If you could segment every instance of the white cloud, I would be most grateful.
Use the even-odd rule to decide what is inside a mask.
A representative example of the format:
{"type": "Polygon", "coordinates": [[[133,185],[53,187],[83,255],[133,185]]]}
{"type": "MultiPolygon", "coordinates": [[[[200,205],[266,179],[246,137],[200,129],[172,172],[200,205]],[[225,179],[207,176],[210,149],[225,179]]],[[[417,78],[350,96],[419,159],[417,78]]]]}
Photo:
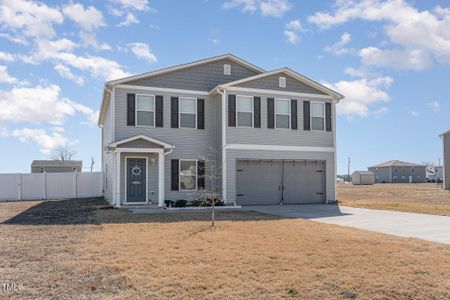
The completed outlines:
{"type": "Polygon", "coordinates": [[[8,71],[6,66],[4,66],[0,65],[0,83],[2,83],[13,84],[18,82],[18,79],[9,75],[8,71]]]}
{"type": "Polygon", "coordinates": [[[361,117],[378,116],[382,113],[387,112],[387,108],[383,107],[377,110],[371,110],[371,107],[381,103],[388,102],[390,97],[386,91],[389,88],[393,81],[391,77],[386,76],[384,77],[378,77],[370,79],[364,78],[348,81],[343,80],[332,84],[328,83],[324,83],[324,85],[340,93],[345,96],[345,99],[337,105],[337,110],[339,114],[349,116],[347,117],[352,117],[356,116],[361,117]]]}
{"type": "Polygon", "coordinates": [[[152,10],[149,6],[149,1],[147,0],[113,0],[111,1],[117,4],[118,4],[124,8],[132,9],[142,11],[147,11],[152,10]]]}
{"type": "Polygon", "coordinates": [[[336,55],[342,55],[354,52],[354,49],[347,48],[343,47],[348,44],[351,40],[351,36],[348,32],[344,32],[341,36],[340,40],[332,45],[328,46],[324,49],[325,51],[334,53],[336,55]]]}
{"type": "Polygon", "coordinates": [[[102,26],[105,26],[104,18],[102,12],[98,10],[94,7],[90,6],[86,8],[81,4],[77,3],[72,3],[62,8],[65,15],[78,24],[81,28],[85,30],[90,31],[102,26]]]}
{"type": "Polygon", "coordinates": [[[128,44],[130,48],[133,53],[138,59],[142,59],[150,63],[156,63],[157,59],[155,55],[153,54],[151,50],[147,44],[143,43],[135,42],[137,43],[132,43],[128,44]]]}
{"type": "Polygon", "coordinates": [[[402,69],[409,69],[418,70],[423,69],[431,65],[433,60],[443,64],[450,64],[450,9],[437,6],[434,10],[419,10],[403,0],[393,0],[389,1],[377,0],[350,1],[336,0],[333,12],[319,12],[309,17],[308,21],[324,29],[358,19],[369,21],[383,22],[387,25],[383,27],[390,42],[398,47],[394,49],[381,49],[370,47],[363,49],[360,54],[365,64],[402,69]]]}
{"type": "Polygon", "coordinates": [[[437,101],[433,101],[426,103],[426,104],[432,111],[437,112],[439,111],[441,107],[439,102],[437,101]]]}
{"type": "Polygon", "coordinates": [[[7,62],[11,62],[15,60],[14,56],[12,54],[5,52],[0,51],[0,60],[7,62]]]}
{"type": "Polygon", "coordinates": [[[223,7],[225,9],[240,8],[244,12],[248,12],[253,13],[259,10],[263,16],[268,16],[281,17],[292,8],[292,4],[287,0],[232,0],[224,2],[223,7]]]}
{"type": "Polygon", "coordinates": [[[20,45],[28,45],[28,43],[26,39],[22,37],[19,37],[13,36],[7,33],[0,33],[0,37],[12,42],[13,42],[20,45]]]}
{"type": "Polygon", "coordinates": [[[75,115],[78,112],[84,114],[90,122],[97,112],[88,107],[65,98],[61,98],[60,93],[60,89],[58,85],[42,86],[38,86],[30,88],[19,87],[15,87],[8,91],[0,91],[0,123],[48,123],[58,125],[64,124],[66,117],[75,115]]]}
{"type": "Polygon", "coordinates": [[[58,64],[54,66],[54,68],[58,73],[61,77],[68,79],[75,82],[77,84],[82,86],[84,84],[84,80],[83,77],[73,74],[70,69],[66,66],[61,64],[58,64]]]}
{"type": "Polygon", "coordinates": [[[5,137],[9,136],[9,132],[7,128],[4,127],[0,127],[0,137],[5,137]]]}
{"type": "Polygon", "coordinates": [[[416,111],[412,111],[411,114],[411,116],[416,118],[420,116],[420,113],[416,111]]]}
{"type": "Polygon", "coordinates": [[[59,146],[68,145],[73,145],[79,142],[76,140],[70,140],[63,136],[57,132],[53,132],[49,134],[43,129],[39,128],[31,129],[33,128],[24,128],[22,129],[16,129],[12,131],[11,135],[18,138],[22,143],[27,143],[31,140],[37,143],[40,148],[40,150],[43,154],[48,155],[50,154],[52,150],[59,146]]]}
{"type": "Polygon", "coordinates": [[[20,34],[31,37],[53,37],[55,33],[53,26],[56,24],[60,24],[63,22],[64,18],[60,11],[56,8],[52,8],[43,3],[35,1],[15,0],[2,0],[0,4],[0,23],[4,27],[14,32],[19,31],[20,34]]]}
{"type": "Polygon", "coordinates": [[[140,21],[136,18],[134,14],[130,12],[128,12],[126,17],[124,21],[121,22],[116,26],[120,27],[124,27],[128,26],[132,24],[138,24],[140,21]]]}
{"type": "Polygon", "coordinates": [[[306,31],[303,27],[300,21],[301,20],[296,19],[289,22],[285,25],[285,29],[283,33],[288,42],[292,44],[296,44],[300,41],[299,32],[303,32],[306,31]]]}

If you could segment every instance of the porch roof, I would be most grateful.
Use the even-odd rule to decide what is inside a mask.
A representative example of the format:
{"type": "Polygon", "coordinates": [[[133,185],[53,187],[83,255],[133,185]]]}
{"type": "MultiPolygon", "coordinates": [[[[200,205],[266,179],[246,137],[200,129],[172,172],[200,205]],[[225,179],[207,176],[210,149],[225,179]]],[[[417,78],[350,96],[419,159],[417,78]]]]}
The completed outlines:
{"type": "Polygon", "coordinates": [[[156,145],[160,146],[165,149],[171,149],[176,147],[170,144],[154,139],[144,135],[136,135],[129,138],[124,139],[108,144],[109,147],[113,147],[114,148],[118,147],[121,145],[135,141],[139,140],[143,140],[156,145]]]}

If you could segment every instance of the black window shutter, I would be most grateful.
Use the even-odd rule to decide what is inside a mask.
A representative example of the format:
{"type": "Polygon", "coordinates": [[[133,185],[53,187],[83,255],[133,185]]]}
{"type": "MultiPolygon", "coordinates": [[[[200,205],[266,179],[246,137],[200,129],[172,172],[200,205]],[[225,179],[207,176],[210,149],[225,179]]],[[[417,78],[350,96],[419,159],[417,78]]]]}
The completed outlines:
{"type": "Polygon", "coordinates": [[[229,95],[228,98],[228,126],[231,127],[236,127],[236,95],[229,95]]]}
{"type": "Polygon", "coordinates": [[[178,191],[179,189],[179,160],[177,159],[172,159],[171,162],[171,190],[174,191],[178,191]]]}
{"type": "Polygon", "coordinates": [[[303,116],[304,130],[310,130],[310,101],[303,101],[303,116]]]}
{"type": "Polygon", "coordinates": [[[179,126],[178,122],[179,116],[179,110],[178,106],[179,104],[178,97],[171,97],[171,128],[178,128],[179,126]]]}
{"type": "Polygon", "coordinates": [[[158,127],[163,127],[163,96],[157,95],[155,100],[155,112],[156,110],[155,117],[155,126],[158,127]]]}
{"type": "Polygon", "coordinates": [[[254,127],[257,128],[261,128],[261,98],[259,97],[254,97],[254,127]]]}
{"type": "Polygon", "coordinates": [[[203,160],[199,160],[197,163],[197,186],[199,190],[201,189],[205,189],[205,161],[203,160]]]}
{"type": "Polygon", "coordinates": [[[197,129],[205,129],[205,109],[204,107],[205,103],[204,99],[198,99],[197,102],[197,129]]]}
{"type": "Polygon", "coordinates": [[[127,126],[135,126],[135,107],[136,109],[135,100],[135,94],[127,94],[127,126]]]}
{"type": "Polygon", "coordinates": [[[332,131],[332,116],[331,107],[331,103],[326,103],[325,111],[326,113],[326,131],[332,131]]]}
{"type": "Polygon", "coordinates": [[[297,100],[292,99],[291,102],[291,128],[292,130],[296,130],[298,129],[298,125],[297,108],[297,100]]]}
{"type": "Polygon", "coordinates": [[[267,98],[267,128],[272,129],[274,129],[275,122],[274,107],[274,98],[267,98]]]}

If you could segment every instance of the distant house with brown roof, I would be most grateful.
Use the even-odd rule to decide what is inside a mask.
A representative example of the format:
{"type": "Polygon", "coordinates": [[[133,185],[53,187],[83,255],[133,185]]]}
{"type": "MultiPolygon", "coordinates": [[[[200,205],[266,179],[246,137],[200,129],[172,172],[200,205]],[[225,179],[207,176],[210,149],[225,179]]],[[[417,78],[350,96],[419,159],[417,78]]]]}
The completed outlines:
{"type": "Polygon", "coordinates": [[[413,163],[397,160],[392,160],[369,167],[367,169],[375,174],[375,183],[426,183],[426,165],[413,163]]]}
{"type": "Polygon", "coordinates": [[[74,172],[81,172],[82,168],[82,161],[74,160],[33,160],[31,167],[31,173],[53,173],[74,172]]]}

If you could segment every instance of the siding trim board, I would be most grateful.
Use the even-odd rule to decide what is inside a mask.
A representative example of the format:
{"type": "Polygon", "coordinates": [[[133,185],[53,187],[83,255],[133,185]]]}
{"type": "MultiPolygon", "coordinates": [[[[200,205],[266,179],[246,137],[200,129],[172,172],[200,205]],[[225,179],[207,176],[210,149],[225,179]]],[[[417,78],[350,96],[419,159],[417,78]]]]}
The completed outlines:
{"type": "Polygon", "coordinates": [[[224,149],[228,149],[251,150],[258,150],[275,151],[279,150],[280,151],[288,151],[309,152],[334,152],[336,148],[332,147],[320,147],[298,146],[289,146],[271,145],[249,144],[227,144],[224,149]]]}
{"type": "MultiPolygon", "coordinates": [[[[229,86],[231,87],[226,87],[226,90],[234,93],[239,92],[257,93],[260,94],[275,94],[283,96],[292,97],[300,97],[311,98],[326,99],[337,101],[329,95],[325,95],[315,94],[305,93],[293,92],[276,90],[266,89],[249,88],[245,87],[241,87],[229,86]]],[[[216,89],[214,89],[209,93],[213,93],[216,89]]]]}
{"type": "Polygon", "coordinates": [[[179,94],[189,94],[200,95],[204,95],[206,96],[210,94],[209,92],[197,90],[178,89],[168,88],[152,87],[148,86],[128,85],[127,85],[120,84],[115,87],[126,89],[141,90],[155,91],[158,92],[163,92],[179,94]]]}

